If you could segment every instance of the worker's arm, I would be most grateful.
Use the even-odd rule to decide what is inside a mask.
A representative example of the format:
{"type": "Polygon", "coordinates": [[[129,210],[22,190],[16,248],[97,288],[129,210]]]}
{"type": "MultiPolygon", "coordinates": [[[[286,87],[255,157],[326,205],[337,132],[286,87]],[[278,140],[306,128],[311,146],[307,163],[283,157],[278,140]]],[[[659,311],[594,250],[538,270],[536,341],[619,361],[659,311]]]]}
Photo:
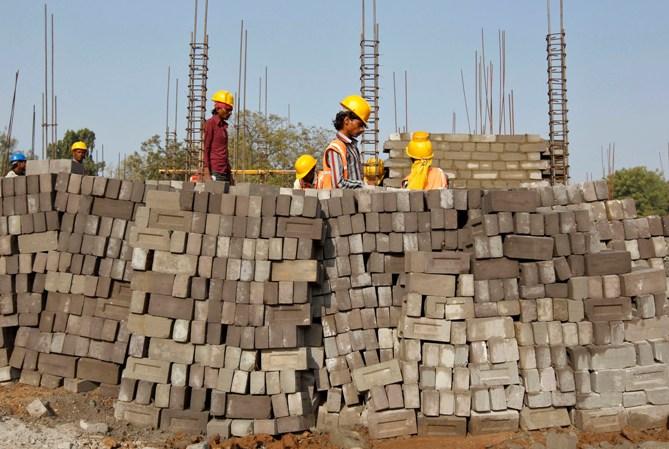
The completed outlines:
{"type": "Polygon", "coordinates": [[[209,121],[205,121],[204,131],[203,166],[204,173],[203,174],[203,181],[210,180],[211,176],[211,169],[210,171],[211,163],[210,159],[211,153],[211,146],[213,139],[213,134],[214,130],[209,121]]]}
{"type": "Polygon", "coordinates": [[[350,189],[357,189],[363,187],[363,182],[360,180],[352,180],[344,178],[342,158],[338,152],[333,150],[326,150],[327,154],[328,164],[331,169],[333,188],[350,189]]]}

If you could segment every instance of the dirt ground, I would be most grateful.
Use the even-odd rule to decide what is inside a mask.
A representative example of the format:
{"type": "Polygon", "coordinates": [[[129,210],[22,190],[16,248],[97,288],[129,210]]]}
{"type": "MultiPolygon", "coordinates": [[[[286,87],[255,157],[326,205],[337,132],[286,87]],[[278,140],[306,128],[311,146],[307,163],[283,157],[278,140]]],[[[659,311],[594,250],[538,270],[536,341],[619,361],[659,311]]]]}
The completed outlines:
{"type": "MultiPolygon", "coordinates": [[[[127,423],[114,421],[113,408],[114,397],[99,389],[87,393],[73,394],[61,388],[52,390],[19,384],[0,385],[0,448],[99,449],[184,449],[188,446],[202,441],[202,436],[178,434],[136,427],[127,423]],[[51,414],[36,419],[28,414],[26,408],[36,397],[48,404],[51,414]],[[109,429],[106,433],[86,433],[80,426],[80,419],[90,423],[106,423],[109,429]]],[[[294,435],[285,435],[279,439],[266,435],[258,435],[221,441],[209,441],[209,448],[216,449],[332,449],[339,448],[400,449],[545,449],[547,433],[542,431],[448,438],[410,437],[376,441],[368,441],[364,432],[347,431],[343,430],[329,434],[307,432],[294,435]]],[[[669,449],[669,433],[666,428],[642,432],[632,429],[627,429],[619,433],[591,434],[578,432],[574,429],[561,429],[552,431],[577,435],[577,449],[669,449]]]]}

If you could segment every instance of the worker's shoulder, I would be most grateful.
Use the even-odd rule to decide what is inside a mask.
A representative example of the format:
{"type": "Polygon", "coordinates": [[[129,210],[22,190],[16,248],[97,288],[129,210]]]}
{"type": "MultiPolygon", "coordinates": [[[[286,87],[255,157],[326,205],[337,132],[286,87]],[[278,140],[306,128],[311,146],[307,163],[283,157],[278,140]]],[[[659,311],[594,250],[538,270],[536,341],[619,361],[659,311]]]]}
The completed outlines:
{"type": "Polygon", "coordinates": [[[337,150],[341,152],[346,151],[346,143],[336,136],[335,138],[331,140],[326,149],[326,151],[329,150],[337,150]]]}

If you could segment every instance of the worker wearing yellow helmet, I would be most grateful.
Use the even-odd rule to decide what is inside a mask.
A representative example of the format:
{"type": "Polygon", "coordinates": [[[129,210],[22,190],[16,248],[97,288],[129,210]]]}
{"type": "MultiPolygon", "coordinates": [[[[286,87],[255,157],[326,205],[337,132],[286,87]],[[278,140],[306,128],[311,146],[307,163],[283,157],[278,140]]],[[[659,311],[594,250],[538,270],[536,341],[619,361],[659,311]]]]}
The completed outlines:
{"type": "Polygon", "coordinates": [[[363,169],[365,182],[369,185],[374,186],[380,186],[384,176],[384,164],[383,160],[377,157],[371,157],[365,161],[363,169]]]}
{"type": "Polygon", "coordinates": [[[446,188],[448,184],[447,178],[443,171],[437,167],[432,167],[433,155],[432,144],[429,138],[429,133],[422,131],[418,131],[413,133],[411,140],[406,147],[406,152],[412,162],[411,173],[403,180],[403,187],[412,190],[428,190],[446,188]]]}
{"type": "Polygon", "coordinates": [[[311,154],[304,154],[296,159],[294,166],[296,174],[293,189],[300,189],[317,188],[317,178],[316,173],[317,161],[311,154]]]}
{"type": "Polygon", "coordinates": [[[331,141],[325,150],[323,156],[323,169],[319,176],[319,188],[328,189],[340,188],[349,189],[364,188],[361,156],[357,146],[357,138],[363,133],[370,115],[371,109],[369,103],[359,95],[350,95],[342,100],[340,104],[344,109],[337,113],[333,123],[337,132],[336,138],[331,141]]]}
{"type": "Polygon", "coordinates": [[[79,164],[83,164],[88,152],[88,148],[85,142],[81,141],[76,141],[71,145],[72,159],[73,161],[79,164]]]}
{"type": "Polygon", "coordinates": [[[211,180],[227,182],[230,186],[234,184],[228,149],[228,125],[227,121],[231,116],[234,106],[234,97],[231,92],[223,90],[219,90],[212,95],[211,99],[214,103],[214,108],[212,111],[212,117],[206,121],[204,128],[204,172],[203,181],[211,180]]]}

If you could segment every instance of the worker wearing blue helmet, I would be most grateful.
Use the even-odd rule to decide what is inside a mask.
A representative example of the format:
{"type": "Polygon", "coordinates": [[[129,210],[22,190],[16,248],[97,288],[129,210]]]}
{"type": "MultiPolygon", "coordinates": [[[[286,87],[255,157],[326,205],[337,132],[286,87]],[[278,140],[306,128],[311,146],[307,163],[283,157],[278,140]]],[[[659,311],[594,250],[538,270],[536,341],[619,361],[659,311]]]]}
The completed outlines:
{"type": "Polygon", "coordinates": [[[10,160],[11,170],[7,173],[6,177],[12,177],[23,176],[25,175],[27,158],[23,152],[13,152],[10,156],[10,160]]]}

